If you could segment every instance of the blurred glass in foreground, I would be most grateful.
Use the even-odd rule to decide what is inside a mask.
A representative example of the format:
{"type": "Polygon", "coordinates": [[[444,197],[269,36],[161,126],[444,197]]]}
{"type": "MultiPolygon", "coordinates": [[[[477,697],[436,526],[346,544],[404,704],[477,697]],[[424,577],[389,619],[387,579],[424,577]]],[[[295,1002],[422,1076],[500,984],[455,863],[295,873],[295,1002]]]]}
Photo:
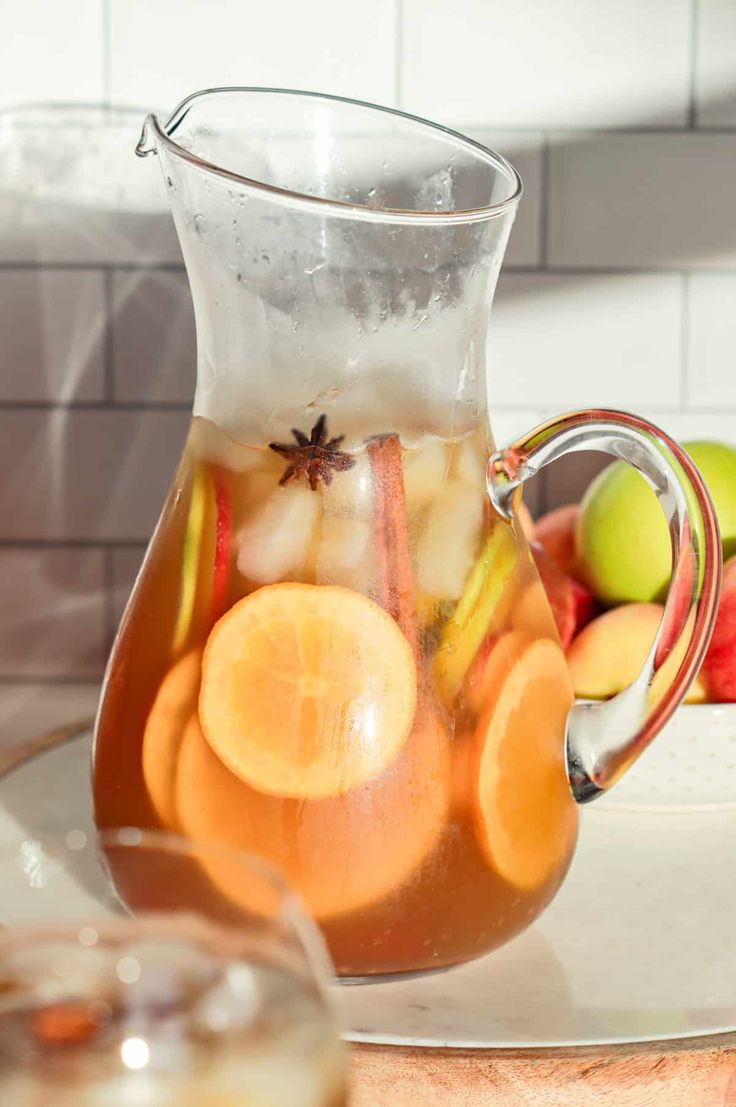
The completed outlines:
{"type": "Polygon", "coordinates": [[[289,1107],[341,1107],[345,1102],[345,1055],[324,986],[330,968],[319,937],[279,879],[251,857],[167,835],[113,830],[92,841],[76,830],[59,841],[28,841],[0,856],[0,923],[10,928],[0,935],[0,1104],[15,1107],[289,1107]],[[233,906],[209,878],[227,879],[228,873],[246,881],[253,894],[247,908],[233,906]]]}

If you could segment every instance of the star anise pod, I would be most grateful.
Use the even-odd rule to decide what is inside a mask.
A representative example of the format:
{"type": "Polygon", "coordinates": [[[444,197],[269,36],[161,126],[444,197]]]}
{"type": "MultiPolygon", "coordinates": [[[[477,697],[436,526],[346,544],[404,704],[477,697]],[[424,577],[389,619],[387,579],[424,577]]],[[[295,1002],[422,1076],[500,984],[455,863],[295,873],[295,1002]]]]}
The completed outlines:
{"type": "Polygon", "coordinates": [[[335,471],[344,471],[353,467],[356,463],[354,458],[338,448],[344,439],[344,435],[327,440],[327,415],[322,413],[313,427],[309,437],[299,429],[293,427],[291,432],[297,445],[274,443],[270,443],[268,447],[290,461],[279,482],[282,486],[295,478],[306,477],[312,490],[316,491],[320,480],[325,484],[331,483],[335,471]]]}

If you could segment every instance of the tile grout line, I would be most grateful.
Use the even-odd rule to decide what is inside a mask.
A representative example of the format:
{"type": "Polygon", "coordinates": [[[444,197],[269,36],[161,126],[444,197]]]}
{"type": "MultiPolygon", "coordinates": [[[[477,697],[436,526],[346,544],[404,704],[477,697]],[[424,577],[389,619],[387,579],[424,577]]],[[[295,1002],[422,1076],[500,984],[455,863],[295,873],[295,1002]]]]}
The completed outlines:
{"type": "MultiPolygon", "coordinates": [[[[0,401],[0,413],[23,412],[81,412],[145,414],[149,412],[167,414],[191,414],[192,403],[155,401],[147,402],[120,402],[111,407],[106,402],[94,401],[75,401],[66,404],[54,401],[0,401]]],[[[529,411],[527,404],[506,404],[496,405],[496,410],[511,414],[529,411]]],[[[708,405],[697,410],[703,415],[722,415],[723,409],[708,405]]],[[[658,404],[655,409],[664,413],[674,413],[683,409],[678,405],[658,404]]],[[[645,409],[654,410],[654,405],[648,404],[645,409]]],[[[547,271],[534,270],[545,276],[547,271]]]]}
{"type": "Polygon", "coordinates": [[[680,274],[684,272],[713,275],[736,275],[736,267],[731,265],[725,266],[707,266],[697,265],[687,269],[680,264],[674,263],[656,266],[658,265],[548,265],[543,268],[539,265],[504,264],[502,272],[525,275],[537,273],[552,277],[602,276],[606,277],[644,275],[657,275],[668,276],[680,274]]]}
{"type": "Polygon", "coordinates": [[[147,541],[146,537],[138,538],[115,538],[111,539],[97,538],[71,538],[60,537],[56,538],[0,538],[0,550],[87,550],[91,551],[122,550],[134,550],[143,555],[147,547],[147,541]]]}
{"type": "Polygon", "coordinates": [[[689,46],[688,51],[688,64],[689,72],[688,93],[689,97],[687,117],[687,128],[694,131],[697,127],[697,56],[699,21],[699,0],[690,0],[689,46]]]}
{"type": "Polygon", "coordinates": [[[191,412],[192,402],[155,400],[123,401],[111,402],[106,398],[102,400],[89,401],[79,400],[64,401],[56,400],[0,400],[0,411],[32,411],[50,412],[57,411],[78,412],[92,411],[145,413],[149,411],[167,413],[191,412]]]}
{"type": "Polygon", "coordinates": [[[107,262],[99,260],[87,261],[68,260],[64,261],[30,261],[26,259],[2,259],[0,263],[0,272],[13,271],[35,271],[107,272],[113,274],[117,272],[170,273],[185,274],[186,269],[182,262],[149,262],[145,261],[131,262],[121,262],[117,261],[107,262]]]}
{"type": "MultiPolygon", "coordinates": [[[[186,273],[184,266],[176,265],[122,265],[116,262],[109,266],[87,261],[73,262],[66,261],[45,263],[21,261],[0,261],[0,272],[26,271],[39,272],[54,272],[68,269],[74,272],[110,272],[112,276],[116,271],[129,272],[163,272],[186,273]]],[[[682,263],[673,262],[658,266],[608,265],[602,261],[601,265],[591,266],[550,266],[544,271],[562,277],[589,276],[593,273],[601,273],[605,276],[613,276],[617,273],[669,273],[682,271],[704,273],[729,273],[733,276],[736,272],[736,265],[718,266],[708,266],[696,265],[691,268],[682,267],[682,263]]],[[[539,266],[516,265],[504,262],[504,272],[526,273],[539,271],[539,266]]],[[[698,133],[702,131],[703,127],[698,127],[698,133]]]]}
{"type": "Polygon", "coordinates": [[[540,181],[541,198],[539,220],[539,269],[547,271],[549,260],[549,215],[550,193],[550,167],[551,153],[549,132],[544,132],[543,144],[541,152],[540,181]]]}
{"type": "MultiPolygon", "coordinates": [[[[182,265],[138,265],[132,263],[128,265],[114,264],[107,266],[96,263],[54,263],[6,262],[0,261],[0,273],[17,271],[50,272],[62,271],[101,272],[113,275],[117,272],[157,272],[186,273],[182,265]]],[[[599,274],[607,276],[634,274],[667,274],[683,272],[683,264],[674,262],[660,265],[614,265],[603,263],[596,265],[547,265],[543,271],[546,275],[565,276],[585,276],[599,274]]],[[[736,265],[698,265],[691,266],[687,271],[705,274],[736,275],[736,265]]],[[[503,272],[526,274],[542,271],[539,264],[531,265],[508,263],[504,262],[503,272]]]]}
{"type": "Polygon", "coordinates": [[[403,0],[394,0],[394,107],[402,108],[403,54],[403,0]]]}
{"type": "Polygon", "coordinates": [[[105,659],[107,658],[111,650],[115,634],[117,621],[115,613],[115,583],[114,560],[116,549],[115,545],[102,548],[103,566],[103,585],[105,593],[104,628],[103,646],[105,659]]]}
{"type": "Polygon", "coordinates": [[[104,307],[105,315],[104,338],[104,381],[105,385],[104,394],[105,405],[113,406],[115,401],[114,366],[114,335],[113,312],[114,306],[113,283],[113,272],[107,268],[103,273],[104,287],[104,307]]]}
{"type": "Polygon", "coordinates": [[[182,262],[148,262],[144,261],[128,262],[94,260],[90,261],[43,261],[11,258],[0,260],[0,272],[13,271],[32,271],[111,272],[175,273],[186,274],[186,269],[182,262]]]}

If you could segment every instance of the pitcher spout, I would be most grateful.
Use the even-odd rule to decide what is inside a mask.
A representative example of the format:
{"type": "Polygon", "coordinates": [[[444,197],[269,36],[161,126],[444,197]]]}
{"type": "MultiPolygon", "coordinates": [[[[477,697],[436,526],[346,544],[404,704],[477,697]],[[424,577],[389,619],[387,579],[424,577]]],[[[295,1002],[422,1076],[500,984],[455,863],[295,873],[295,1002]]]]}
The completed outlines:
{"type": "Polygon", "coordinates": [[[157,121],[155,116],[152,112],[146,118],[144,122],[140,137],[136,146],[135,151],[136,155],[142,158],[157,153],[157,147],[155,138],[157,121]]]}

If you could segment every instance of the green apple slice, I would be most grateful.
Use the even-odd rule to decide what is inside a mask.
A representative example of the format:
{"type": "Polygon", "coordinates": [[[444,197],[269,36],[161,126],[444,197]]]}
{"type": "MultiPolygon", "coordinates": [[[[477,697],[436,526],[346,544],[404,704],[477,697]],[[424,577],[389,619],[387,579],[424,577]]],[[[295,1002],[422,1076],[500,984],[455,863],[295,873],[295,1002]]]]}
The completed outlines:
{"type": "Polygon", "coordinates": [[[515,537],[510,526],[498,519],[495,524],[472,570],[452,618],[446,623],[434,661],[434,675],[438,691],[444,703],[449,706],[453,703],[459,692],[469,668],[492,622],[494,614],[516,564],[518,552],[515,537]]]}
{"type": "Polygon", "coordinates": [[[202,465],[195,464],[193,472],[189,508],[182,551],[182,573],[178,614],[174,634],[173,651],[177,655],[185,645],[191,629],[194,613],[200,556],[203,536],[206,501],[206,477],[202,465]]]}

